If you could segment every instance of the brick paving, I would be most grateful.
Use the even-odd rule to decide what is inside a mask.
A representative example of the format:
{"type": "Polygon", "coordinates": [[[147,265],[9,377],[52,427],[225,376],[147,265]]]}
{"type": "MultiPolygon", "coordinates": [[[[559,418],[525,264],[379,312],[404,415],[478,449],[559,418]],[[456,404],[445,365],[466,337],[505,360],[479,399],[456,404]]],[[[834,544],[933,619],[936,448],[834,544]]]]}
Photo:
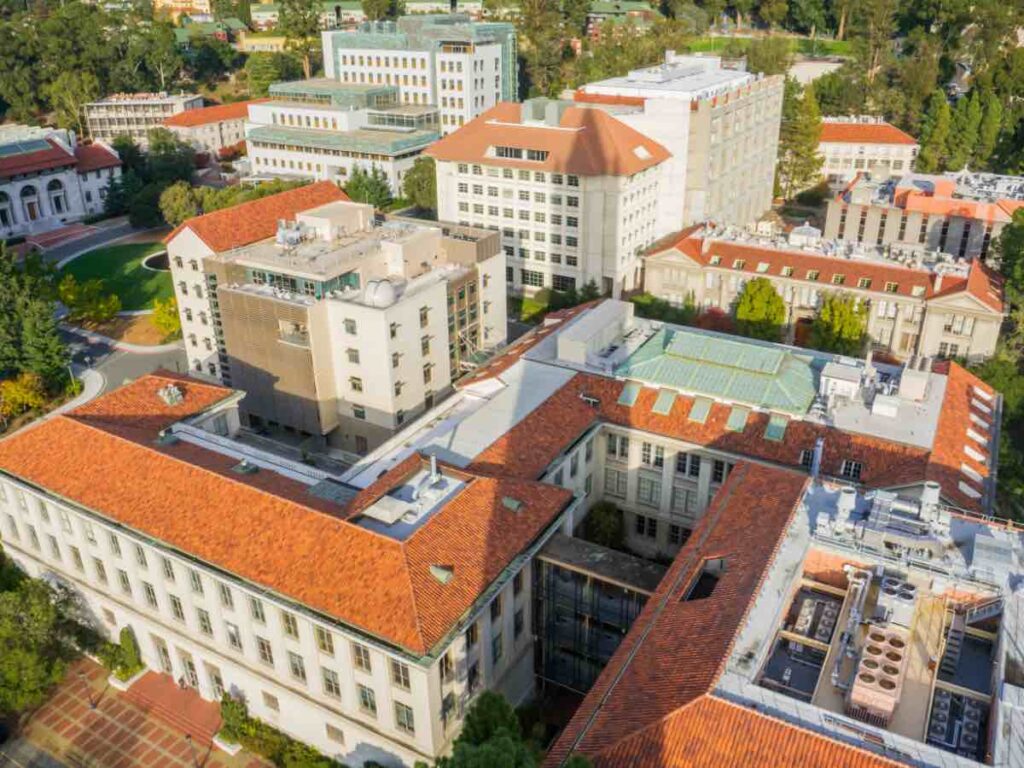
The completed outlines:
{"type": "Polygon", "coordinates": [[[108,687],[106,670],[91,661],[84,660],[75,664],[55,694],[31,717],[22,734],[32,744],[48,752],[69,765],[84,768],[268,768],[271,764],[244,751],[233,757],[195,739],[190,749],[183,724],[172,724],[127,695],[108,687]]]}

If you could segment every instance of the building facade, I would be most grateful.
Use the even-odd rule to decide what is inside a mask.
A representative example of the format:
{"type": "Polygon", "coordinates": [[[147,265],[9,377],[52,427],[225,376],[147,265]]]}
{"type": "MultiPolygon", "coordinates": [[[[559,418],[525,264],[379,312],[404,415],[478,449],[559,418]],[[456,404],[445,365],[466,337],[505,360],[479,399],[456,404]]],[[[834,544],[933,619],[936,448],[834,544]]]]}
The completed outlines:
{"type": "Polygon", "coordinates": [[[1011,219],[1014,211],[1024,204],[1024,180],[1020,177],[967,172],[932,175],[914,173],[901,175],[877,172],[861,174],[828,203],[824,234],[828,238],[847,242],[883,245],[894,244],[922,247],[964,259],[987,256],[993,241],[1011,219]]]}
{"type": "Polygon", "coordinates": [[[367,172],[377,169],[384,173],[394,195],[401,195],[403,175],[412,167],[417,156],[439,137],[438,112],[434,107],[401,104],[396,86],[345,85],[329,79],[276,83],[271,86],[269,100],[249,105],[246,140],[253,175],[258,178],[277,177],[326,180],[343,186],[356,168],[367,172]]]}
{"type": "Polygon", "coordinates": [[[879,118],[873,116],[833,117],[825,116],[823,120],[819,151],[823,159],[822,172],[831,188],[836,192],[855,178],[858,173],[875,170],[895,174],[902,174],[911,171],[919,149],[919,144],[912,136],[879,118]]]}
{"type": "Polygon", "coordinates": [[[515,27],[506,22],[474,22],[465,14],[403,16],[396,22],[367,22],[356,32],[325,32],[322,37],[325,75],[342,83],[364,85],[391,85],[398,87],[401,104],[433,106],[439,110],[441,133],[448,134],[502,101],[515,100],[518,93],[518,78],[515,27]]]}
{"type": "Polygon", "coordinates": [[[508,266],[508,286],[519,291],[580,289],[592,280],[603,292],[615,294],[639,286],[640,253],[657,238],[656,210],[664,182],[661,172],[669,158],[665,148],[603,111],[577,107],[570,102],[535,99],[519,104],[503,103],[431,146],[427,152],[436,162],[439,216],[444,220],[458,221],[499,231],[508,266]]]}
{"type": "Polygon", "coordinates": [[[667,50],[663,65],[632,71],[625,76],[588,84],[576,90],[575,101],[605,108],[623,122],[666,148],[672,157],[666,165],[657,216],[662,228],[657,237],[691,224],[706,221],[744,226],[756,222],[771,206],[781,113],[783,85],[780,77],[766,77],[723,67],[720,57],[684,56],[667,50]]]}
{"type": "Polygon", "coordinates": [[[65,447],[92,454],[95,487],[102,472],[124,476],[132,471],[172,473],[180,484],[154,484],[140,473],[135,489],[150,483],[154,493],[145,515],[136,515],[138,495],[74,490],[26,463],[28,444],[5,444],[0,464],[0,516],[4,550],[26,573],[67,584],[102,630],[115,639],[124,626],[134,630],[144,664],[215,702],[227,693],[245,700],[252,715],[346,763],[409,766],[447,753],[469,703],[481,690],[494,689],[518,703],[532,691],[532,644],[526,618],[531,600],[530,555],[571,516],[576,503],[568,491],[537,483],[489,478],[408,460],[377,488],[363,490],[328,480],[307,465],[248,447],[239,438],[238,393],[192,380],[158,374],[143,377],[94,406],[114,408],[122,426],[133,423],[140,431],[91,420],[92,407],[56,421],[48,435],[65,447]],[[304,531],[313,547],[306,556],[335,563],[305,577],[281,550],[282,540],[304,531]],[[489,543],[489,561],[479,572],[480,586],[452,595],[450,563],[464,563],[489,543]],[[417,523],[418,536],[388,516],[402,505],[407,515],[418,507],[402,499],[426,479],[436,497],[417,523]],[[218,533],[250,528],[249,545],[217,544],[218,533]],[[209,470],[215,464],[244,467],[234,477],[209,470]],[[502,498],[520,501],[525,519],[501,504],[502,498]],[[488,525],[504,528],[502,542],[488,541],[488,525]],[[431,544],[435,535],[448,536],[453,548],[431,544]],[[437,627],[424,636],[416,627],[420,621],[437,627]],[[419,582],[417,599],[409,588],[410,580],[419,582]],[[184,524],[183,507],[197,518],[184,524]],[[141,411],[125,404],[132,397],[141,411]]]}
{"type": "Polygon", "coordinates": [[[178,136],[196,149],[215,154],[225,149],[236,148],[245,142],[245,125],[247,120],[249,105],[259,101],[246,101],[187,110],[164,120],[164,125],[178,136]]]}
{"type": "Polygon", "coordinates": [[[116,152],[103,143],[79,144],[73,132],[12,125],[0,129],[0,237],[26,236],[52,230],[102,212],[109,184],[121,175],[121,162],[116,152]]]}
{"type": "Polygon", "coordinates": [[[452,383],[487,351],[504,344],[506,330],[504,259],[495,234],[471,228],[391,219],[377,224],[372,206],[349,203],[333,184],[324,182],[265,199],[272,202],[252,209],[245,206],[187,221],[167,241],[190,369],[248,392],[241,409],[248,425],[286,429],[358,456],[369,452],[418,414],[450,394],[452,383]],[[248,242],[218,240],[219,224],[236,219],[254,220],[273,208],[272,216],[248,242]]]}
{"type": "Polygon", "coordinates": [[[746,281],[763,276],[771,281],[787,306],[787,323],[793,331],[812,320],[828,293],[848,294],[867,306],[866,334],[873,349],[901,359],[917,355],[966,358],[977,362],[994,354],[1005,310],[1000,279],[981,263],[958,264],[949,259],[924,261],[925,253],[883,248],[854,248],[832,241],[821,241],[818,230],[798,227],[789,239],[758,237],[737,230],[697,227],[654,249],[645,259],[645,290],[677,306],[691,300],[698,307],[716,307],[731,313],[746,281]]]}
{"type": "Polygon", "coordinates": [[[112,95],[98,101],[88,103],[83,108],[90,136],[97,141],[111,142],[119,136],[128,136],[144,147],[147,143],[149,130],[162,127],[167,119],[185,111],[203,108],[203,96],[183,93],[176,94],[160,93],[122,93],[112,95]]]}

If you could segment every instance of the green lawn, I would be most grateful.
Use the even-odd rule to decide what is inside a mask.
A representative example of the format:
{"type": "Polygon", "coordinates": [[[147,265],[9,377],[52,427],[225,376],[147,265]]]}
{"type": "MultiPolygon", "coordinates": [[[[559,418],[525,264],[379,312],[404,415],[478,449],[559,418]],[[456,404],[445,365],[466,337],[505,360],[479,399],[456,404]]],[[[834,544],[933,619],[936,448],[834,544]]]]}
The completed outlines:
{"type": "Polygon", "coordinates": [[[160,242],[152,243],[136,243],[104,247],[88,252],[63,267],[62,274],[72,274],[79,282],[95,278],[103,280],[107,291],[116,293],[121,299],[123,310],[138,310],[151,308],[154,300],[158,298],[163,299],[173,296],[173,286],[169,272],[160,272],[147,269],[141,265],[145,257],[165,248],[160,242]]]}
{"type": "MultiPolygon", "coordinates": [[[[852,54],[851,42],[845,40],[817,39],[790,37],[790,46],[792,51],[813,56],[848,56],[852,54]]],[[[721,52],[730,42],[744,51],[752,38],[737,37],[715,36],[697,38],[686,44],[691,52],[721,52]]]]}

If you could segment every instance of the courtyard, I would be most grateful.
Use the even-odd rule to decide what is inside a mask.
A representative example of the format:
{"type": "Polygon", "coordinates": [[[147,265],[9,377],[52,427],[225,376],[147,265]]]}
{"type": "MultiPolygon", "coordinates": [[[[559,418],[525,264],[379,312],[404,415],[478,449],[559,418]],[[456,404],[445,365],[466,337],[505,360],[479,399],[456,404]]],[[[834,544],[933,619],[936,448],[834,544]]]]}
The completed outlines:
{"type": "Polygon", "coordinates": [[[173,297],[173,287],[170,274],[165,262],[160,269],[155,259],[147,264],[148,258],[165,249],[161,242],[135,242],[101,247],[79,256],[64,266],[62,274],[71,274],[80,282],[97,278],[103,281],[107,292],[115,293],[120,297],[123,311],[151,310],[154,300],[173,297]]]}

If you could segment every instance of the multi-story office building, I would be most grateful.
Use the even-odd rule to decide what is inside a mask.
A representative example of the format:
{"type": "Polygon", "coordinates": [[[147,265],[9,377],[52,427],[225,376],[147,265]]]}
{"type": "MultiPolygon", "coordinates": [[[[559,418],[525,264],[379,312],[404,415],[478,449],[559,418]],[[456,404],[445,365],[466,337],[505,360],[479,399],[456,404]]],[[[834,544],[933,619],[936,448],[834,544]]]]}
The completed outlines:
{"type": "Polygon", "coordinates": [[[102,211],[109,183],[120,176],[122,164],[116,151],[103,143],[79,144],[74,132],[18,125],[0,127],[0,237],[31,235],[52,230],[102,211]]]}
{"type": "Polygon", "coordinates": [[[568,490],[535,481],[488,476],[411,457],[366,490],[350,486],[307,464],[260,451],[239,437],[238,393],[187,378],[159,374],[145,376],[103,398],[0,443],[0,525],[5,553],[30,574],[59,580],[80,595],[85,615],[92,615],[113,638],[124,626],[134,629],[145,665],[216,701],[226,692],[245,698],[251,714],[351,765],[411,766],[418,761],[430,763],[450,749],[466,707],[480,691],[494,688],[518,703],[533,690],[531,626],[532,554],[570,520],[579,502],[568,490]],[[58,446],[66,462],[39,461],[58,446]]]}
{"type": "Polygon", "coordinates": [[[901,359],[916,355],[966,358],[975,362],[993,355],[1005,311],[1001,280],[977,259],[968,265],[941,254],[895,245],[876,247],[821,240],[819,229],[797,227],[788,238],[761,237],[733,228],[691,227],[655,249],[644,259],[645,290],[678,306],[691,299],[695,305],[732,311],[746,281],[760,276],[771,281],[787,306],[787,322],[793,332],[813,318],[829,292],[849,295],[867,306],[866,336],[874,349],[901,359]]]}
{"type": "Polygon", "coordinates": [[[433,105],[439,109],[441,133],[450,133],[500,102],[517,99],[518,85],[515,27],[509,22],[475,22],[463,14],[403,16],[396,22],[367,22],[356,32],[323,32],[324,67],[326,76],[343,83],[366,85],[392,85],[398,87],[402,104],[409,105],[433,105]]]}
{"type": "MultiPolygon", "coordinates": [[[[978,519],[992,510],[1002,397],[956,363],[890,366],[637,319],[628,303],[610,300],[555,315],[461,383],[456,393],[341,474],[254,449],[235,408],[242,394],[181,377],[154,375],[0,442],[0,520],[6,551],[32,575],[49,573],[76,588],[112,631],[133,626],[147,664],[215,699],[225,690],[245,696],[254,715],[350,763],[410,764],[445,754],[476,691],[494,687],[516,703],[531,695],[535,677],[584,691],[610,657],[610,666],[550,759],[557,764],[574,748],[618,766],[626,758],[603,757],[594,740],[605,734],[611,746],[643,726],[653,765],[665,765],[660,745],[698,755],[698,764],[772,764],[786,747],[794,764],[811,764],[823,754],[849,756],[845,741],[915,764],[942,764],[939,742],[924,737],[933,686],[978,701],[995,724],[989,744],[1002,755],[1015,737],[1016,682],[1000,670],[1015,668],[1016,601],[1006,569],[1019,560],[1019,534],[978,519]],[[826,645],[847,635],[850,645],[830,650],[841,665],[868,638],[859,621],[914,617],[873,587],[846,631],[844,608],[826,639],[775,643],[790,595],[814,581],[845,601],[847,560],[892,579],[900,568],[933,609],[911,624],[923,635],[906,695],[908,718],[886,724],[843,708],[843,694],[806,699],[826,645]],[[574,535],[596,501],[611,501],[623,514],[627,552],[609,551],[574,535]],[[716,707],[681,743],[663,720],[693,696],[711,695],[717,681],[722,691],[787,715],[788,726],[724,701],[700,701],[680,715],[686,719],[716,707]],[[970,648],[934,681],[947,623],[991,645],[970,648]],[[615,701],[628,682],[659,686],[629,689],[630,718],[590,704],[615,701]],[[777,648],[800,655],[797,663],[768,663],[777,648]],[[637,555],[673,560],[665,576],[637,555]],[[1004,598],[1003,624],[978,624],[997,616],[991,596],[1004,598]],[[967,600],[985,611],[947,620],[967,600]],[[781,684],[806,698],[784,707],[781,684]],[[1001,676],[986,692],[978,687],[994,669],[1001,676]],[[588,595],[566,593],[574,580],[588,595]]],[[[799,604],[784,631],[806,632],[799,604]]],[[[965,719],[961,701],[947,720],[965,719]]]]}
{"type": "Polygon", "coordinates": [[[245,128],[249,106],[262,100],[246,101],[187,110],[166,119],[164,125],[196,149],[210,152],[215,154],[224,149],[237,147],[245,142],[245,128]]]}
{"type": "Polygon", "coordinates": [[[504,261],[496,233],[464,227],[390,219],[378,223],[371,206],[347,202],[334,185],[321,183],[189,220],[167,238],[168,248],[190,368],[248,392],[241,409],[248,425],[282,427],[358,455],[377,446],[409,420],[450,393],[452,382],[487,351],[504,343],[506,332],[504,261]]]}
{"type": "Polygon", "coordinates": [[[661,170],[671,160],[664,147],[602,110],[577,106],[570,102],[534,98],[521,104],[503,103],[481,115],[459,131],[440,140],[426,152],[436,160],[439,217],[500,231],[502,245],[508,261],[508,286],[527,292],[546,287],[558,290],[579,289],[592,280],[603,292],[616,294],[639,285],[642,250],[657,239],[657,207],[666,182],[661,170]]]}
{"type": "Polygon", "coordinates": [[[435,107],[400,103],[398,87],[343,84],[329,78],[272,84],[269,100],[251,104],[248,110],[246,139],[253,175],[257,177],[281,176],[327,180],[343,185],[355,168],[369,171],[376,168],[385,174],[394,193],[401,194],[403,176],[413,165],[416,157],[438,137],[438,111],[435,107]]]}
{"type": "Polygon", "coordinates": [[[875,170],[900,174],[911,171],[919,149],[917,141],[905,132],[875,116],[856,116],[852,117],[823,117],[819,151],[823,159],[822,171],[829,185],[836,191],[850,182],[858,173],[875,170]]]}
{"type": "Polygon", "coordinates": [[[618,119],[665,147],[671,155],[659,195],[658,218],[663,227],[658,237],[687,225],[710,220],[723,224],[747,225],[757,221],[771,207],[784,81],[779,77],[766,77],[723,67],[719,57],[678,55],[667,50],[663,65],[632,71],[625,76],[588,84],[575,91],[576,102],[590,103],[613,112],[618,119]]]}
{"type": "Polygon", "coordinates": [[[119,136],[128,136],[144,147],[148,140],[148,132],[154,128],[162,127],[168,118],[188,110],[203,108],[203,96],[183,93],[176,94],[160,93],[121,93],[112,95],[98,101],[88,103],[83,108],[90,136],[95,140],[110,142],[119,136]]]}
{"type": "MultiPolygon", "coordinates": [[[[321,4],[320,23],[323,30],[351,27],[367,21],[361,2],[357,0],[326,0],[321,4]]],[[[254,27],[260,30],[270,30],[277,26],[279,19],[280,6],[276,3],[258,3],[251,6],[251,20],[254,27]]],[[[447,0],[407,0],[404,5],[406,15],[448,14],[453,10],[452,3],[447,0]]],[[[474,20],[482,14],[482,0],[470,0],[457,3],[459,12],[469,14],[474,20]]]]}
{"type": "Polygon", "coordinates": [[[825,228],[825,237],[856,243],[913,245],[967,259],[986,256],[994,239],[1011,219],[1014,211],[1024,205],[1024,178],[984,173],[963,172],[934,175],[914,173],[894,174],[878,171],[859,175],[828,204],[825,228]]]}

